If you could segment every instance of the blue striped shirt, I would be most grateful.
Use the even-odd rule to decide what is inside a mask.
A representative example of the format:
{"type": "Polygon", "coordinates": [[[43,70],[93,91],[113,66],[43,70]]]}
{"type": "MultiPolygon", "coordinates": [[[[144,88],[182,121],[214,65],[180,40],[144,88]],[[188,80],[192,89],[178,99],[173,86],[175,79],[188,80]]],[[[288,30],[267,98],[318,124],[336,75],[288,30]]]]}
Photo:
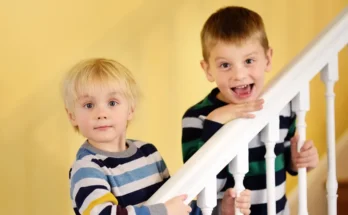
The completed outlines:
{"type": "Polygon", "coordinates": [[[164,204],[160,204],[148,206],[143,206],[143,203],[149,199],[165,182],[170,177],[165,163],[156,148],[151,144],[133,140],[127,140],[127,144],[128,148],[122,152],[108,152],[100,150],[90,145],[87,141],[82,145],[77,153],[76,160],[72,166],[69,173],[70,185],[70,195],[75,213],[78,215],[82,214],[105,215],[122,215],[135,214],[140,215],[167,214],[164,204]]]}

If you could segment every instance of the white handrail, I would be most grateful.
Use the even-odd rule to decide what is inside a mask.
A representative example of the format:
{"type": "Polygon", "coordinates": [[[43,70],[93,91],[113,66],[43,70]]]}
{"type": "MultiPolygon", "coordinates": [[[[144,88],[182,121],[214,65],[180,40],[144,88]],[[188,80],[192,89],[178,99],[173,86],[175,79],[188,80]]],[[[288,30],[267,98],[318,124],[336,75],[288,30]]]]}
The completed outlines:
{"type": "Polygon", "coordinates": [[[348,6],[337,18],[284,69],[279,74],[268,86],[263,96],[265,102],[263,110],[256,112],[256,119],[238,119],[228,123],[224,126],[211,138],[205,143],[203,147],[188,160],[179,171],[168,180],[146,203],[147,205],[164,202],[175,196],[182,194],[189,194],[186,203],[191,201],[205,186],[211,178],[216,176],[237,154],[240,145],[249,143],[255,135],[256,135],[266,126],[270,119],[270,116],[280,112],[285,105],[290,102],[303,87],[328,63],[329,59],[340,51],[348,42],[348,6]]]}

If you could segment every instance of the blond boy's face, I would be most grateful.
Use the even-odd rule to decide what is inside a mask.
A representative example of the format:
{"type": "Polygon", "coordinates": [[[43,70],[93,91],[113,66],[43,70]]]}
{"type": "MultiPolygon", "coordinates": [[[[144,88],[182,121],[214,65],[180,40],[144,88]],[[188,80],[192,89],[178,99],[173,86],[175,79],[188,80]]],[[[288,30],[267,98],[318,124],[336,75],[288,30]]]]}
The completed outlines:
{"type": "Polygon", "coordinates": [[[264,86],[264,80],[265,72],[271,70],[271,64],[272,50],[270,49],[265,52],[258,39],[256,38],[250,38],[240,45],[236,45],[229,43],[225,43],[221,42],[216,44],[210,51],[209,62],[203,61],[202,60],[201,65],[205,72],[207,79],[211,82],[215,82],[220,91],[218,98],[227,103],[232,103],[236,104],[243,103],[257,99],[260,95],[264,86]]]}
{"type": "Polygon", "coordinates": [[[90,143],[97,146],[103,144],[118,144],[125,139],[127,124],[133,115],[133,111],[129,104],[128,100],[123,96],[117,88],[112,88],[100,86],[101,87],[95,87],[91,90],[87,90],[79,92],[72,112],[68,112],[70,120],[73,126],[77,126],[81,134],[88,139],[90,143]]]}

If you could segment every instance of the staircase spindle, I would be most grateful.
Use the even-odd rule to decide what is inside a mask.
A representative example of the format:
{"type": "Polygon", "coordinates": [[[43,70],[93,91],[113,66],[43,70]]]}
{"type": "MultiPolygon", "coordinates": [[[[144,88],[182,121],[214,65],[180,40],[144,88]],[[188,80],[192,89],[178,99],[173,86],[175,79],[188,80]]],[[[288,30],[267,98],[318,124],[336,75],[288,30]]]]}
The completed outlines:
{"type": "Polygon", "coordinates": [[[211,215],[215,206],[217,205],[217,192],[216,177],[213,177],[207,184],[205,188],[198,194],[197,199],[197,204],[198,206],[201,210],[203,215],[211,215]]]}
{"type": "Polygon", "coordinates": [[[338,78],[338,56],[336,55],[328,63],[321,72],[321,80],[325,83],[326,87],[326,115],[327,143],[327,151],[328,167],[326,187],[327,191],[328,209],[328,215],[337,215],[337,192],[338,186],[336,172],[336,164],[335,141],[335,109],[334,98],[335,100],[334,85],[338,78]]]}
{"type": "MultiPolygon", "coordinates": [[[[297,151],[300,151],[306,139],[306,123],[305,119],[306,113],[309,109],[310,104],[309,103],[309,83],[307,83],[302,89],[295,97],[292,102],[293,106],[293,110],[296,112],[297,120],[296,126],[299,139],[297,145],[297,151]]],[[[298,213],[300,215],[308,215],[307,200],[307,173],[306,168],[298,168],[298,187],[299,193],[298,204],[299,202],[298,213]]]]}
{"type": "Polygon", "coordinates": [[[266,152],[265,157],[266,161],[267,191],[267,210],[269,215],[276,215],[276,210],[275,187],[275,160],[276,156],[274,152],[274,150],[276,143],[279,139],[279,117],[277,114],[276,116],[272,118],[268,125],[262,130],[261,134],[261,138],[262,142],[264,142],[266,146],[266,152]]]}
{"type": "MultiPolygon", "coordinates": [[[[249,170],[249,151],[248,144],[244,144],[246,145],[241,145],[240,149],[236,157],[230,162],[229,166],[229,170],[232,174],[234,178],[235,184],[235,188],[238,197],[242,191],[245,190],[244,183],[243,185],[244,178],[246,174],[249,170]]],[[[242,215],[242,213],[238,210],[240,209],[235,208],[235,215],[242,215]]]]}

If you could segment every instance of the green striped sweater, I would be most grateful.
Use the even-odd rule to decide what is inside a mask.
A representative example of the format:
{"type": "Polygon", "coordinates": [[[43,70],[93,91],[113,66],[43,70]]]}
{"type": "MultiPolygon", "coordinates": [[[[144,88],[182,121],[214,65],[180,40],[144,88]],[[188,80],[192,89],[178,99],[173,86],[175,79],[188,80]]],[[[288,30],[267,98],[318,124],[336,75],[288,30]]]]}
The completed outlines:
{"type": "MultiPolygon", "coordinates": [[[[208,114],[219,107],[227,104],[217,99],[217,95],[220,91],[215,87],[210,94],[201,101],[187,110],[183,116],[182,125],[182,146],[184,163],[216,132],[224,125],[219,123],[204,119],[208,114]]],[[[285,202],[287,202],[285,194],[286,170],[292,175],[296,175],[296,173],[291,171],[289,167],[291,156],[290,145],[289,141],[295,132],[295,121],[296,117],[291,108],[291,104],[289,104],[279,113],[280,125],[280,139],[277,143],[274,151],[276,155],[275,164],[276,198],[276,208],[277,214],[285,215],[290,213],[285,202]]],[[[260,140],[260,133],[249,143],[249,171],[244,180],[244,186],[251,191],[251,212],[255,215],[267,215],[266,167],[266,162],[264,157],[266,152],[265,144],[260,140]]],[[[222,198],[224,192],[227,188],[234,187],[234,180],[227,165],[217,176],[217,185],[218,199],[222,198]]]]}

